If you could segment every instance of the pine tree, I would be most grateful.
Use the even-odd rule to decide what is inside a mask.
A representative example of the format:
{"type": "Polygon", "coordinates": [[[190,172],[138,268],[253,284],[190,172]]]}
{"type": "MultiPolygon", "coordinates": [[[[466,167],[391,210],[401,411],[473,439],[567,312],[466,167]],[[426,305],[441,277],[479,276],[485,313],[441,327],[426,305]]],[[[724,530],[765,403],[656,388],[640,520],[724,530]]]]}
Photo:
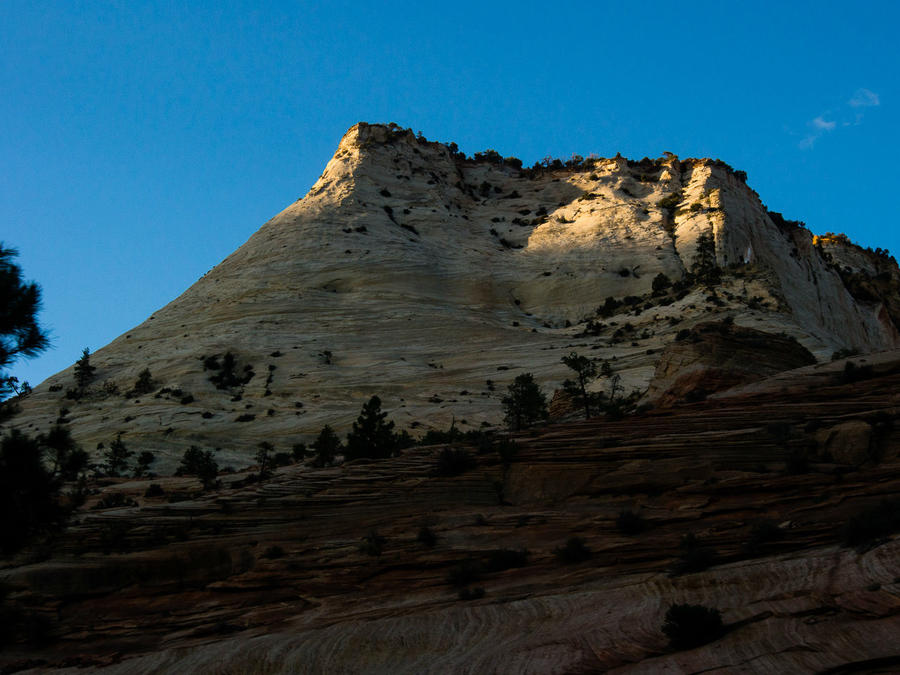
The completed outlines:
{"type": "Polygon", "coordinates": [[[106,461],[106,471],[109,476],[117,477],[120,471],[124,470],[127,464],[127,459],[134,454],[133,451],[129,450],[121,439],[121,433],[119,433],[114,441],[110,443],[109,449],[103,454],[106,461]]]}
{"type": "Polygon", "coordinates": [[[315,453],[314,465],[318,467],[329,466],[333,464],[336,454],[343,449],[340,439],[329,425],[325,425],[316,440],[311,446],[312,449],[315,453]]]}
{"type": "Polygon", "coordinates": [[[86,346],[82,353],[82,357],[76,362],[74,371],[75,381],[80,392],[83,392],[87,385],[93,380],[96,367],[90,364],[90,351],[86,346]]]}
{"type": "Polygon", "coordinates": [[[353,423],[352,430],[347,437],[346,450],[345,454],[348,459],[365,458],[373,458],[378,459],[390,457],[397,449],[397,438],[393,431],[394,421],[386,421],[387,413],[381,411],[381,399],[377,396],[372,396],[370,400],[364,404],[357,421],[353,423]]]}
{"type": "Polygon", "coordinates": [[[261,479],[269,476],[272,462],[271,452],[274,451],[274,447],[270,442],[263,441],[258,444],[258,449],[256,455],[256,459],[259,466],[259,475],[261,479]]]}
{"type": "Polygon", "coordinates": [[[27,283],[22,280],[21,269],[12,261],[18,254],[15,249],[5,247],[0,242],[0,401],[12,391],[12,378],[5,373],[5,368],[21,356],[28,358],[34,357],[49,346],[49,342],[45,334],[38,324],[36,316],[40,308],[41,289],[33,282],[27,283]]]}
{"type": "Polygon", "coordinates": [[[561,361],[576,373],[577,379],[573,381],[568,379],[563,382],[564,391],[571,396],[576,403],[584,408],[586,420],[590,418],[591,402],[595,397],[587,391],[587,384],[597,376],[597,366],[592,360],[573,351],[567,356],[562,357],[561,361]]]}
{"type": "Polygon", "coordinates": [[[548,417],[546,398],[530,373],[523,373],[515,378],[508,388],[508,393],[501,400],[505,415],[505,421],[511,430],[517,431],[548,417]]]}

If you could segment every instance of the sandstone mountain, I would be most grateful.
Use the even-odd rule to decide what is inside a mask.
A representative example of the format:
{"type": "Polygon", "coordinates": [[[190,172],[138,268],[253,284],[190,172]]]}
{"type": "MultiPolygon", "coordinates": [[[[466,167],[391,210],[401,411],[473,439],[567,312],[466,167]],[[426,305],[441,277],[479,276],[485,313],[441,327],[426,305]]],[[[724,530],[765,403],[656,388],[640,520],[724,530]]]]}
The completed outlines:
{"type": "Polygon", "coordinates": [[[665,157],[655,160],[575,159],[530,169],[490,151],[471,158],[395,126],[359,124],[350,129],[310,192],[269,221],[243,245],[178,298],[91,356],[98,372],[86,395],[75,401],[64,396],[74,386],[72,368],[52,376],[23,401],[15,425],[42,432],[66,409],[75,438],[89,450],[122,434],[131,447],[156,451],[165,472],[190,444],[219,449],[220,464],[246,465],[255,444],[266,439],[282,450],[309,439],[326,423],[344,430],[370,395],[379,394],[400,429],[445,428],[453,418],[463,431],[499,423],[499,398],[514,376],[529,371],[550,392],[567,376],[560,357],[574,350],[610,362],[628,392],[647,390],[663,349],[681,331],[701,322],[730,317],[737,326],[792,337],[821,361],[839,350],[870,352],[900,347],[900,272],[886,253],[866,251],[837,236],[816,238],[804,226],[768,212],[742,175],[718,160],[665,157]],[[152,374],[152,386],[142,393],[131,391],[144,368],[152,374]]]}

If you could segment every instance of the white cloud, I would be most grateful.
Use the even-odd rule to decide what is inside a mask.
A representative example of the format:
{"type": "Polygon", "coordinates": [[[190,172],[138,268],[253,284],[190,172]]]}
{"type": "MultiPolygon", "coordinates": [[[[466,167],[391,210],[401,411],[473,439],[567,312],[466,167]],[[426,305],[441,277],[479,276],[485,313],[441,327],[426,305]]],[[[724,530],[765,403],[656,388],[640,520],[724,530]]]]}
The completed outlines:
{"type": "Polygon", "coordinates": [[[817,140],[826,133],[834,131],[839,125],[841,128],[860,125],[864,116],[863,108],[880,106],[880,98],[878,94],[866,88],[860,88],[854,92],[853,96],[845,104],[838,109],[829,110],[807,122],[808,132],[798,144],[801,149],[809,149],[813,148],[817,140]],[[855,108],[855,112],[850,111],[855,108]],[[829,117],[833,119],[825,119],[829,117]]]}
{"type": "Polygon", "coordinates": [[[859,88],[854,94],[848,103],[852,107],[872,107],[880,105],[880,99],[879,95],[865,88],[859,88]]]}

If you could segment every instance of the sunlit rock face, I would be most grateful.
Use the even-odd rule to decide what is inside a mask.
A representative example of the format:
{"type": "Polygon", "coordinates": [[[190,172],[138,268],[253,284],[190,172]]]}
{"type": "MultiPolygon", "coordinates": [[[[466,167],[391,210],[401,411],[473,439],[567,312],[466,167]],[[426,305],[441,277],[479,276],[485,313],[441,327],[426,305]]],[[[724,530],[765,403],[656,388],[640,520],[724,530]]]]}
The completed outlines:
{"type": "Polygon", "coordinates": [[[266,223],[242,246],[166,307],[92,355],[98,377],[79,401],[64,398],[74,385],[71,367],[48,379],[22,402],[16,426],[43,432],[66,407],[75,437],[89,450],[121,433],[132,447],[156,451],[163,471],[190,445],[220,449],[220,464],[244,465],[258,442],[266,440],[283,450],[310,439],[326,423],[345,430],[366,398],[378,393],[400,429],[421,430],[455,424],[464,431],[500,422],[499,399],[515,375],[530,371],[549,394],[567,375],[559,358],[575,350],[612,363],[627,392],[647,389],[662,349],[685,327],[730,315],[737,325],[793,336],[820,360],[843,348],[869,352],[898,347],[897,264],[840,240],[815,242],[809,230],[769,214],[738,172],[716,160],[666,158],[633,162],[617,157],[522,172],[511,159],[474,161],[396,127],[360,123],[348,131],[310,192],[266,223]],[[235,356],[235,375],[223,389],[212,383],[227,352],[235,356]],[[143,369],[150,369],[156,386],[149,394],[126,395],[143,369]],[[596,316],[608,297],[622,304],[596,316]],[[681,287],[666,289],[662,276],[681,287]]]}

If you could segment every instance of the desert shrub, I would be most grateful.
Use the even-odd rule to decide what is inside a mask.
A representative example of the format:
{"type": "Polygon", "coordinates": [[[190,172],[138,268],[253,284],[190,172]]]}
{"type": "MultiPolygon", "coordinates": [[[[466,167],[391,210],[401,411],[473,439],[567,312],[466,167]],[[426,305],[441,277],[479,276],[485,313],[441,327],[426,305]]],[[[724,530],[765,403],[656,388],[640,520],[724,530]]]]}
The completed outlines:
{"type": "Polygon", "coordinates": [[[255,420],[255,414],[245,413],[235,418],[234,422],[249,422],[255,420]]]}
{"type": "Polygon", "coordinates": [[[666,614],[661,631],[670,639],[670,646],[676,649],[690,649],[719,639],[725,633],[720,613],[717,609],[705,607],[701,605],[679,604],[672,604],[666,614]]]}
{"type": "Polygon", "coordinates": [[[457,476],[476,467],[476,462],[474,458],[467,450],[460,448],[445,448],[440,452],[435,472],[437,476],[457,476]]]}
{"type": "Polygon", "coordinates": [[[418,532],[416,540],[423,545],[430,548],[434,547],[436,544],[437,537],[433,530],[426,526],[422,526],[418,532]]]}
{"type": "Polygon", "coordinates": [[[616,518],[616,528],[620,533],[628,535],[634,535],[643,531],[646,527],[646,522],[639,514],[629,509],[623,509],[616,518]]]}
{"type": "Polygon", "coordinates": [[[554,554],[561,563],[572,564],[585,561],[589,559],[593,554],[583,538],[577,536],[573,536],[568,539],[565,545],[554,549],[554,554]]]}
{"type": "Polygon", "coordinates": [[[843,529],[842,533],[843,545],[863,549],[900,530],[900,500],[895,499],[890,500],[884,499],[874,506],[870,506],[850,517],[843,529]]]}
{"type": "Polygon", "coordinates": [[[516,550],[512,549],[497,549],[489,553],[485,569],[489,572],[498,572],[513,568],[523,567],[528,564],[529,553],[527,549],[516,550]]]}

